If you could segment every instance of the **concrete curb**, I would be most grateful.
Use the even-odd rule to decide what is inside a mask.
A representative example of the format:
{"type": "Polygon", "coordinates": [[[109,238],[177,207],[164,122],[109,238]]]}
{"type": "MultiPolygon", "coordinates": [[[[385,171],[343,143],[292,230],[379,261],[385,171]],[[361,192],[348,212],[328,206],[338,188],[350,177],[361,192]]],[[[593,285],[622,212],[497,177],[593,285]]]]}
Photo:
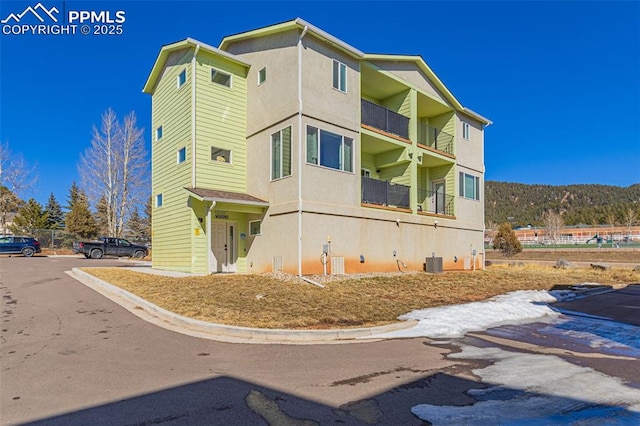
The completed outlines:
{"type": "MultiPolygon", "coordinates": [[[[368,341],[366,337],[409,328],[416,325],[419,321],[406,321],[388,325],[368,328],[321,330],[302,330],[266,329],[231,326],[206,322],[178,315],[149,302],[131,293],[97,278],[77,268],[65,272],[71,277],[113,301],[140,318],[155,325],[190,336],[231,343],[274,344],[325,344],[348,343],[364,343],[368,341]]],[[[371,338],[377,340],[382,340],[378,338],[371,338]]]]}

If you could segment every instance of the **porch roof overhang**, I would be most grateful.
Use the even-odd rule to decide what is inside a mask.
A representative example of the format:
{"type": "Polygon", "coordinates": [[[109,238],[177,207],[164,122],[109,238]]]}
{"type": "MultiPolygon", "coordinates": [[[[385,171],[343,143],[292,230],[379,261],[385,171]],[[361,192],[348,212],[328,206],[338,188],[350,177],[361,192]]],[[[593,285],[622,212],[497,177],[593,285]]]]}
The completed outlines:
{"type": "Polygon", "coordinates": [[[269,202],[252,196],[247,194],[224,191],[211,189],[199,188],[183,187],[189,194],[191,196],[201,201],[207,201],[248,206],[265,207],[265,208],[269,206],[269,202]]]}

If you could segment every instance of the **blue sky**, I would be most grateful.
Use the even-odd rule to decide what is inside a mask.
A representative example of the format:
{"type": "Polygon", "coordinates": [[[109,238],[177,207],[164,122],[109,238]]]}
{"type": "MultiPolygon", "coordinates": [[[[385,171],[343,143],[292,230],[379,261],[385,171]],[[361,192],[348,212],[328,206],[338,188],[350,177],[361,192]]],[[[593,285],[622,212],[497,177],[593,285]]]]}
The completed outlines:
{"type": "MultiPolygon", "coordinates": [[[[78,157],[90,144],[92,124],[99,125],[101,114],[111,106],[120,117],[135,110],[150,150],[150,97],[141,91],[161,46],[190,36],[216,47],[225,36],[301,17],[365,53],[420,54],[462,104],[495,122],[485,132],[486,180],[558,185],[588,183],[626,186],[640,182],[640,2],[386,2],[329,2],[81,1],[42,1],[43,6],[63,10],[125,11],[122,35],[60,35],[0,34],[0,141],[38,167],[38,184],[30,194],[43,204],[51,191],[64,206],[72,180],[80,181],[77,172],[78,157]]],[[[0,20],[39,2],[17,2],[1,1],[0,20]]]]}

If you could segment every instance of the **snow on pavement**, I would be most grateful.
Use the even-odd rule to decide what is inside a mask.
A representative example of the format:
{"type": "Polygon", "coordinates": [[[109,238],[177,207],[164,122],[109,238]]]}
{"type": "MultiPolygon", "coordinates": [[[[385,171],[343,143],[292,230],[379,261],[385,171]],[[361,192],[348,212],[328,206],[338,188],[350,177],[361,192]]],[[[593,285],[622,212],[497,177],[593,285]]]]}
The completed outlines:
{"type": "Polygon", "coordinates": [[[419,337],[442,338],[456,338],[463,337],[467,332],[484,330],[506,324],[516,324],[529,322],[547,316],[558,316],[559,314],[547,305],[550,303],[575,297],[574,292],[563,290],[561,291],[518,291],[494,297],[485,301],[417,310],[398,317],[402,320],[419,320],[418,324],[411,328],[372,336],[368,338],[398,338],[419,337]]]}
{"type": "Polygon", "coordinates": [[[577,366],[556,356],[513,352],[495,348],[479,348],[471,346],[462,346],[462,352],[449,356],[453,358],[491,360],[496,362],[485,368],[472,371],[486,383],[491,385],[487,388],[468,391],[478,402],[472,405],[462,406],[439,406],[423,404],[412,407],[412,414],[435,425],[488,424],[515,425],[582,424],[586,425],[597,424],[640,425],[640,389],[625,386],[620,379],[608,376],[589,368],[577,366]]]}

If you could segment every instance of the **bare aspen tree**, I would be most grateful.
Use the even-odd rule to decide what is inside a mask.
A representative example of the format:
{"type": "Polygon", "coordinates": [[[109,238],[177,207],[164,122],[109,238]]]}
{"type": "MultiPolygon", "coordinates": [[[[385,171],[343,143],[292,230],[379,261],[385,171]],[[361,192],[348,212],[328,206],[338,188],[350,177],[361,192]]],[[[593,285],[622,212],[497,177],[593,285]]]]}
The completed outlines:
{"type": "Polygon", "coordinates": [[[16,211],[19,206],[19,197],[23,195],[33,188],[37,180],[36,165],[30,166],[24,161],[22,155],[18,154],[12,153],[8,143],[0,143],[0,230],[3,234],[7,234],[7,215],[9,212],[16,211]]]}
{"type": "Polygon", "coordinates": [[[638,218],[638,214],[636,210],[631,207],[629,207],[623,216],[623,221],[625,225],[627,228],[627,237],[630,238],[631,236],[631,227],[633,227],[637,222],[638,218]]]}
{"type": "Polygon", "coordinates": [[[560,213],[558,213],[553,210],[549,210],[542,214],[542,219],[546,229],[547,237],[555,243],[556,243],[559,237],[564,226],[564,221],[560,213]]]}
{"type": "Polygon", "coordinates": [[[91,146],[80,156],[79,171],[83,186],[90,200],[94,205],[101,204],[106,221],[106,228],[110,236],[121,237],[123,232],[125,220],[132,207],[138,203],[143,203],[148,192],[148,174],[147,167],[148,163],[143,136],[143,130],[136,127],[136,117],[134,112],[130,113],[121,124],[112,108],[108,109],[103,115],[100,129],[93,127],[91,146]]]}

